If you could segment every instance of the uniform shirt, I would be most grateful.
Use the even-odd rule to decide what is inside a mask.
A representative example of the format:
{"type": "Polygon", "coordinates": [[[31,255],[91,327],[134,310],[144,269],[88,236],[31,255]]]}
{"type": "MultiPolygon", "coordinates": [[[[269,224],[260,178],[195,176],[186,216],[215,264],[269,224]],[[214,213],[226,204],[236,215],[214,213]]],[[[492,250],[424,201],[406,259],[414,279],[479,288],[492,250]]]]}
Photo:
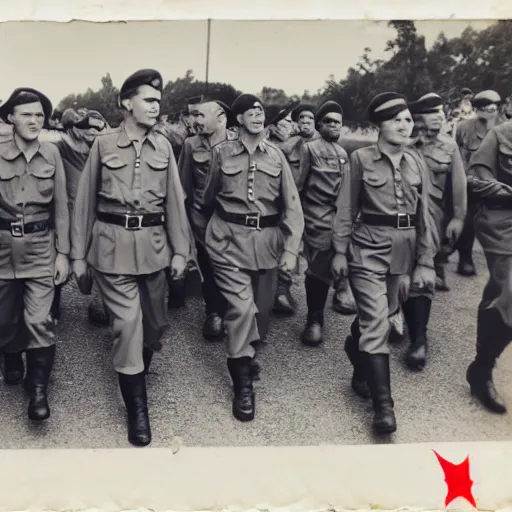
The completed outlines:
{"type": "Polygon", "coordinates": [[[512,255],[512,208],[498,209],[492,209],[493,205],[497,204],[506,199],[511,206],[512,202],[512,122],[506,122],[491,128],[479,148],[472,157],[468,171],[468,186],[471,194],[479,204],[479,208],[474,218],[476,232],[484,251],[497,254],[512,255]]]}
{"type": "Polygon", "coordinates": [[[208,229],[211,235],[208,243],[209,251],[217,254],[215,259],[224,261],[235,267],[254,270],[275,268],[281,255],[280,246],[285,250],[298,255],[304,224],[303,216],[298,193],[290,168],[282,151],[272,143],[265,139],[261,141],[254,153],[250,154],[241,134],[236,140],[222,142],[213,149],[211,166],[203,197],[205,207],[214,207],[215,201],[227,213],[271,215],[281,214],[281,220],[277,229],[252,230],[244,226],[222,221],[215,214],[211,219],[208,229]]]}
{"type": "Polygon", "coordinates": [[[297,135],[292,137],[280,146],[280,148],[285,155],[289,164],[296,183],[298,183],[300,174],[300,163],[301,149],[303,144],[320,137],[319,132],[315,130],[310,136],[297,135]]]}
{"type": "Polygon", "coordinates": [[[155,132],[149,132],[142,142],[139,156],[135,145],[122,125],[117,130],[97,136],[81,176],[75,205],[72,226],[72,260],[86,259],[91,266],[104,273],[130,275],[151,274],[170,265],[170,256],[180,254],[188,260],[191,242],[185,208],[185,199],[171,145],[164,136],[155,132]],[[127,230],[121,226],[96,221],[96,211],[121,214],[165,213],[165,226],[144,227],[139,230],[127,230]]]}
{"type": "Polygon", "coordinates": [[[418,141],[415,146],[425,159],[427,166],[430,171],[431,182],[430,193],[431,203],[436,203],[444,208],[448,203],[453,209],[453,217],[461,220],[465,219],[467,206],[466,201],[466,179],[463,161],[458,146],[454,139],[444,133],[439,133],[431,139],[423,139],[418,141]],[[451,192],[452,197],[446,197],[446,192],[451,192]]]}
{"type": "Polygon", "coordinates": [[[64,134],[61,140],[56,143],[63,162],[66,175],[67,192],[70,209],[72,212],[72,207],[77,195],[78,185],[80,180],[81,174],[87,160],[89,154],[90,148],[85,142],[77,140],[69,134],[64,134]]]}
{"type": "Polygon", "coordinates": [[[350,168],[347,152],[336,142],[329,142],[321,136],[302,145],[300,155],[300,165],[298,182],[305,222],[304,241],[313,247],[320,250],[327,250],[332,246],[333,224],[336,212],[338,195],[341,188],[342,181],[347,178],[350,168]]]}
{"type": "Polygon", "coordinates": [[[354,151],[351,156],[350,180],[344,180],[338,198],[333,242],[337,253],[346,254],[351,241],[352,250],[357,252],[360,260],[369,269],[379,272],[389,272],[393,274],[406,274],[412,271],[415,264],[433,268],[433,251],[428,220],[428,172],[423,161],[414,149],[408,147],[400,160],[399,167],[395,168],[390,158],[379,149],[377,144],[354,151]],[[416,229],[397,229],[393,227],[367,225],[363,222],[353,223],[359,214],[395,215],[400,214],[417,215],[416,229]]]}
{"type": "Polygon", "coordinates": [[[466,172],[472,155],[479,147],[488,130],[486,122],[478,118],[461,120],[457,125],[456,132],[456,141],[460,149],[461,154],[465,167],[466,172]]]}
{"type": "Polygon", "coordinates": [[[68,255],[70,250],[70,240],[69,235],[70,223],[66,190],[66,181],[64,169],[58,150],[52,143],[40,142],[38,150],[29,162],[18,147],[14,139],[0,144],[0,218],[15,221],[18,215],[23,215],[24,223],[52,219],[55,226],[55,230],[26,234],[22,237],[13,237],[10,231],[0,230],[0,279],[23,279],[53,276],[56,252],[68,255]]]}

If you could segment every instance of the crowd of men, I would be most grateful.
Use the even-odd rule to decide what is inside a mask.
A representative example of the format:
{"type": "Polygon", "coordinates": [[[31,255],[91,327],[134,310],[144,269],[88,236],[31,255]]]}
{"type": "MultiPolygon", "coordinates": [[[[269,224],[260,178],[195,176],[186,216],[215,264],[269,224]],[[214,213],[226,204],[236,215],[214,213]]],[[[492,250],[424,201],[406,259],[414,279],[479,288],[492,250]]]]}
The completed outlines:
{"type": "Polygon", "coordinates": [[[496,361],[512,338],[512,117],[510,98],[503,102],[496,91],[464,92],[460,109],[447,118],[445,101],[433,91],[413,101],[392,91],[379,94],[368,105],[367,117],[377,130],[376,140],[355,145],[342,135],[343,107],[331,100],[315,105],[303,102],[286,107],[270,120],[260,97],[242,93],[230,106],[213,97],[191,98],[179,125],[171,125],[159,111],[164,80],[158,70],[141,69],[124,80],[117,103],[125,119],[119,127],[112,129],[99,111],[69,108],[57,119],[50,100],[37,89],[17,88],[1,106],[2,138],[0,145],[0,344],[5,385],[23,384],[28,394],[28,417],[36,422],[49,418],[48,384],[54,363],[62,287],[74,276],[80,292],[93,297],[89,307],[89,322],[110,327],[112,334],[112,362],[126,407],[129,442],[142,447],[152,442],[145,381],[154,353],[161,351],[170,309],[183,305],[187,272],[198,270],[205,307],[203,338],[213,341],[226,339],[226,362],[233,384],[232,415],[242,422],[255,418],[254,381],[261,377],[257,354],[266,338],[271,314],[296,314],[291,284],[297,280],[300,256],[307,264],[304,282],[308,310],[301,341],[314,348],[323,342],[324,312],[330,287],[334,287],[333,309],[354,316],[344,348],[353,367],[352,388],[361,397],[373,401],[373,428],[382,435],[397,430],[389,369],[390,335],[403,336],[402,317],[410,340],[405,363],[413,371],[422,371],[428,360],[427,329],[435,290],[449,290],[444,267],[451,253],[459,251],[458,272],[468,277],[476,274],[472,253],[475,235],[483,246],[490,274],[478,311],[476,355],[466,373],[471,392],[492,412],[505,413],[507,408],[494,387],[492,373],[496,361]],[[61,130],[55,139],[42,136],[50,128],[61,130]]]}

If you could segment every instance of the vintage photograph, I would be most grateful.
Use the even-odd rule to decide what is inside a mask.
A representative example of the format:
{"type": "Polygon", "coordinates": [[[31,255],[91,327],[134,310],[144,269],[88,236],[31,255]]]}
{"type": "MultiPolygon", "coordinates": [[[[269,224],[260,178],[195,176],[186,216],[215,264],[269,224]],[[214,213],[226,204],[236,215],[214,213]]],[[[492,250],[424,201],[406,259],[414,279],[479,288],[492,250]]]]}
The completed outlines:
{"type": "Polygon", "coordinates": [[[2,78],[0,85],[0,449],[291,446],[506,441],[512,436],[512,252],[512,21],[228,21],[206,20],[110,23],[5,22],[0,33],[2,78]]]}

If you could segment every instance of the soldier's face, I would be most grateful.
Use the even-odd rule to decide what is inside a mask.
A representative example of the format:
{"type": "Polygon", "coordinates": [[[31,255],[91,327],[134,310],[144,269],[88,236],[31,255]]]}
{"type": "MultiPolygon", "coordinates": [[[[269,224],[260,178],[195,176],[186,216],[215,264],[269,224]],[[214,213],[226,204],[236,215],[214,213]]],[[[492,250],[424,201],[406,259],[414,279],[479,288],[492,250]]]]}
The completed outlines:
{"type": "Polygon", "coordinates": [[[506,114],[508,117],[512,117],[512,101],[508,101],[505,105],[504,110],[506,114]]]}
{"type": "Polygon", "coordinates": [[[127,104],[136,123],[142,126],[151,127],[157,124],[158,118],[160,111],[161,94],[159,90],[147,85],[144,85],[139,88],[138,94],[128,100],[127,104]]]}
{"type": "Polygon", "coordinates": [[[262,106],[257,106],[248,110],[244,114],[237,116],[240,123],[249,133],[254,134],[259,134],[264,131],[265,114],[262,106]]]}
{"type": "Polygon", "coordinates": [[[207,135],[211,135],[224,125],[226,117],[222,108],[214,102],[197,105],[192,112],[194,120],[193,126],[198,134],[207,135]]]}
{"type": "Polygon", "coordinates": [[[45,118],[43,108],[40,102],[15,106],[13,113],[9,115],[9,120],[12,124],[16,133],[23,139],[27,141],[32,141],[37,139],[43,127],[45,118]]]}
{"type": "Polygon", "coordinates": [[[314,120],[314,113],[307,111],[303,111],[299,116],[298,120],[298,124],[299,130],[302,135],[307,136],[311,135],[314,131],[315,127],[314,120]]]}
{"type": "Polygon", "coordinates": [[[476,112],[478,117],[485,120],[492,120],[496,118],[498,114],[498,107],[495,103],[484,107],[478,108],[477,108],[476,112]]]}
{"type": "Polygon", "coordinates": [[[325,115],[320,124],[320,131],[322,135],[329,140],[336,140],[340,137],[342,125],[342,114],[332,112],[325,115]]]}
{"type": "Polygon", "coordinates": [[[393,145],[402,145],[407,144],[412,133],[414,124],[410,111],[406,109],[395,116],[393,119],[382,122],[380,126],[380,136],[385,141],[393,145]]]}
{"type": "Polygon", "coordinates": [[[437,112],[423,114],[422,116],[424,125],[427,130],[437,131],[441,129],[445,118],[443,109],[440,106],[437,112]]]}
{"type": "Polygon", "coordinates": [[[290,138],[289,137],[292,131],[293,126],[292,125],[291,117],[290,115],[283,119],[277,123],[277,127],[280,134],[281,133],[284,139],[290,138]]]}

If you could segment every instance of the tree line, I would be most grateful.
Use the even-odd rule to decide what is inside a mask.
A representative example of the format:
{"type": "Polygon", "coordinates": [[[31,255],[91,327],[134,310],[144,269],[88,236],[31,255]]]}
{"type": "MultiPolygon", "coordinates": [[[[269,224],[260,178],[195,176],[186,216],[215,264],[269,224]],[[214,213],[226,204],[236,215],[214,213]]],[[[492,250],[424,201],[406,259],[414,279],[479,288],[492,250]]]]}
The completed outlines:
{"type": "MultiPolygon", "coordinates": [[[[504,98],[512,93],[512,21],[502,20],[481,31],[476,31],[468,26],[459,37],[448,39],[442,31],[431,48],[427,51],[424,36],[419,35],[413,21],[391,21],[387,24],[396,30],[395,38],[387,42],[385,50],[390,56],[386,59],[373,59],[371,48],[366,48],[356,64],[348,69],[345,77],[337,82],[331,75],[321,89],[312,94],[307,90],[301,95],[287,95],[284,90],[268,87],[262,89],[260,96],[268,107],[269,118],[280,109],[294,101],[308,101],[318,104],[328,99],[336,100],[344,108],[344,124],[353,127],[367,127],[366,107],[373,96],[385,90],[395,90],[413,100],[428,92],[436,92],[444,98],[449,108],[454,107],[460,99],[460,92],[463,87],[468,87],[476,92],[486,89],[494,89],[504,98]]],[[[208,93],[230,105],[241,92],[234,85],[218,82],[208,83],[196,79],[190,69],[184,77],[168,82],[164,88],[161,109],[162,114],[168,115],[170,121],[177,121],[181,112],[185,111],[187,98],[208,93]]],[[[123,120],[116,103],[118,91],[108,73],[101,80],[102,87],[96,92],[89,88],[84,94],[69,94],[57,105],[60,111],[72,107],[85,107],[98,110],[103,114],[111,126],[117,126],[123,120]]]]}

